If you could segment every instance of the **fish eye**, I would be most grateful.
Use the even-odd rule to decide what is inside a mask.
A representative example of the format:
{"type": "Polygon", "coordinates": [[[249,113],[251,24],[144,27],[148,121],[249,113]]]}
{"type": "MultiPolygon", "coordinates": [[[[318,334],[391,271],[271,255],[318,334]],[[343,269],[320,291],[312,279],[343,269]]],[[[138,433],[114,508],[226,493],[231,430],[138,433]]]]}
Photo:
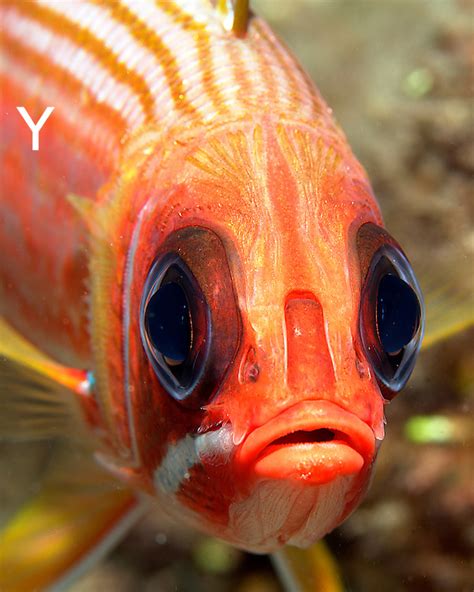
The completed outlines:
{"type": "Polygon", "coordinates": [[[183,401],[189,396],[202,375],[209,346],[209,316],[206,302],[196,279],[185,263],[175,254],[170,254],[157,261],[151,270],[145,284],[141,306],[140,327],[143,346],[159,380],[171,396],[178,401],[183,401]]]}
{"type": "Polygon", "coordinates": [[[421,344],[423,334],[424,310],[422,294],[409,262],[399,249],[392,245],[387,244],[378,249],[372,258],[362,291],[360,315],[360,331],[365,352],[383,389],[384,396],[390,398],[404,387],[414,367],[421,344]]]}
{"type": "Polygon", "coordinates": [[[189,306],[186,295],[181,285],[175,281],[167,283],[162,283],[151,297],[145,311],[145,321],[146,333],[155,350],[161,354],[169,366],[177,366],[185,361],[192,346],[192,327],[189,306]]]}
{"type": "Polygon", "coordinates": [[[377,321],[377,332],[383,348],[388,355],[395,356],[413,339],[420,324],[421,308],[416,294],[409,284],[396,275],[389,273],[381,278],[378,288],[376,317],[377,321]]]}

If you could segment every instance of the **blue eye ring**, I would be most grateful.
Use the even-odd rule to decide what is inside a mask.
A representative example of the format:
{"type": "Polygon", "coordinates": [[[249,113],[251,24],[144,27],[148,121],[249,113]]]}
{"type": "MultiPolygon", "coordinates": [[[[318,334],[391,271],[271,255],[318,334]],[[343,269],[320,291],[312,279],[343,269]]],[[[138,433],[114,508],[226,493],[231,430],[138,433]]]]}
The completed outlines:
{"type": "Polygon", "coordinates": [[[211,331],[211,322],[207,304],[196,279],[182,259],[175,253],[169,253],[156,261],[149,273],[144,288],[140,311],[140,330],[143,346],[161,384],[176,401],[183,401],[189,398],[202,376],[209,351],[211,331]],[[160,304],[167,306],[168,310],[161,317],[157,308],[160,304]],[[170,330],[180,331],[179,335],[165,335],[170,330]],[[176,315],[180,315],[179,319],[171,318],[176,315]],[[178,302],[172,302],[173,296],[178,302]],[[157,328],[160,323],[164,326],[157,328]]]}
{"type": "MultiPolygon", "coordinates": [[[[157,252],[155,262],[149,269],[144,278],[139,311],[138,326],[146,360],[143,360],[150,381],[156,390],[156,396],[168,395],[183,407],[195,411],[202,411],[220,392],[241,344],[242,323],[233,283],[233,279],[225,245],[217,233],[210,229],[199,226],[186,226],[173,232],[157,252]],[[152,298],[168,283],[178,283],[177,292],[189,318],[190,336],[188,341],[183,337],[184,347],[178,347],[178,360],[162,354],[176,353],[165,349],[166,344],[156,335],[149,334],[147,323],[147,308],[154,305],[152,298]]],[[[181,330],[183,325],[178,322],[174,326],[181,330]]]]}
{"type": "Polygon", "coordinates": [[[365,353],[371,364],[377,378],[383,389],[384,396],[390,399],[405,386],[413,370],[421,346],[424,329],[424,306],[422,293],[410,264],[402,252],[393,245],[387,244],[380,247],[373,256],[368,270],[362,291],[359,321],[360,334],[365,353]]]}

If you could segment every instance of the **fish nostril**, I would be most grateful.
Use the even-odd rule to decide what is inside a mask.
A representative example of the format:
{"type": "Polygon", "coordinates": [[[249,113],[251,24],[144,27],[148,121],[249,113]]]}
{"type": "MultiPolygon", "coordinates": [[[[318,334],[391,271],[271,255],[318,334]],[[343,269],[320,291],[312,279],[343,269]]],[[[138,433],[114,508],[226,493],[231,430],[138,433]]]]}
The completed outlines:
{"type": "Polygon", "coordinates": [[[253,383],[257,382],[260,373],[260,369],[259,365],[257,361],[256,352],[255,348],[250,347],[247,352],[242,361],[241,366],[239,372],[239,380],[241,384],[249,383],[253,383]]]}

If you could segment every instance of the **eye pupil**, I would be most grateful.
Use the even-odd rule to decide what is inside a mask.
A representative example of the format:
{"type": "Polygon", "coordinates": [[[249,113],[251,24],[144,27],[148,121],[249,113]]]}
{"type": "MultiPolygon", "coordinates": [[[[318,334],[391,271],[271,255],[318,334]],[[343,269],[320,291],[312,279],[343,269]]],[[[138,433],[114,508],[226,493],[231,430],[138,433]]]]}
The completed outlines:
{"type": "Polygon", "coordinates": [[[380,280],[377,297],[377,325],[379,337],[385,352],[392,355],[399,353],[413,338],[419,326],[421,314],[420,305],[416,294],[410,286],[398,276],[387,274],[380,280]]]}
{"type": "Polygon", "coordinates": [[[175,365],[185,361],[191,348],[192,342],[192,331],[189,307],[183,288],[177,282],[170,282],[161,286],[150,299],[146,308],[145,317],[148,335],[155,349],[160,352],[171,365],[175,365]]]}

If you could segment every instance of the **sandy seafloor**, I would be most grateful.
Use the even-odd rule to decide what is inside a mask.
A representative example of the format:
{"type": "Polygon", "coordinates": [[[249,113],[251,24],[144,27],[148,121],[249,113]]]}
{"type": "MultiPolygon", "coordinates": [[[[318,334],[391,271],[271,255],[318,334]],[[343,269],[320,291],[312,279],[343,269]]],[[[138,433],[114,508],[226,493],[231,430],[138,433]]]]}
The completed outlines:
{"type": "MultiPolygon", "coordinates": [[[[472,85],[474,78],[474,2],[464,0],[260,0],[252,2],[257,12],[265,16],[298,55],[334,111],[355,152],[367,170],[383,209],[387,227],[403,246],[427,290],[448,283],[454,292],[474,286],[473,176],[474,166],[472,85]]],[[[387,408],[387,434],[379,456],[375,478],[366,500],[348,521],[327,538],[338,562],[348,590],[355,592],[471,592],[474,588],[474,485],[472,404],[474,380],[473,333],[457,335],[423,353],[408,387],[387,408]],[[425,437],[445,442],[415,442],[422,436],[411,433],[409,420],[421,415],[441,415],[446,422],[425,437]]],[[[133,529],[111,555],[72,587],[73,592],[275,592],[282,590],[266,557],[250,556],[180,528],[165,526],[158,516],[149,516],[133,529]]]]}

